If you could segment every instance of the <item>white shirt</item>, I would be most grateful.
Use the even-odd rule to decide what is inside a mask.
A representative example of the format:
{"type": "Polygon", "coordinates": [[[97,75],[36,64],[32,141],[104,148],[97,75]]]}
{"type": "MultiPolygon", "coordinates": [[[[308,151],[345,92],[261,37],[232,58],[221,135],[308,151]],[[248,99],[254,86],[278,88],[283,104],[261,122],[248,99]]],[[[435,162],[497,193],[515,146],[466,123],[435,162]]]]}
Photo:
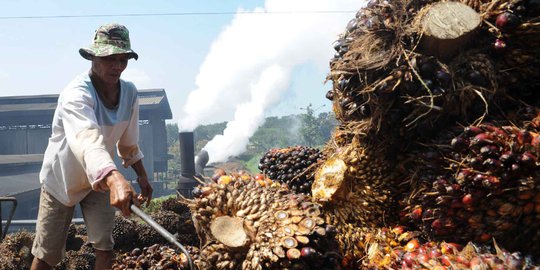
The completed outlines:
{"type": "Polygon", "coordinates": [[[40,182],[49,193],[66,206],[73,206],[82,200],[92,189],[98,190],[97,183],[101,180],[111,171],[116,169],[113,159],[113,152],[116,145],[119,157],[123,160],[123,166],[128,167],[144,157],[138,146],[139,125],[138,127],[139,111],[137,89],[131,82],[120,80],[120,96],[118,104],[115,108],[107,108],[100,99],[87,72],[76,77],[60,94],[52,123],[52,133],[45,153],[40,175],[40,182]]]}

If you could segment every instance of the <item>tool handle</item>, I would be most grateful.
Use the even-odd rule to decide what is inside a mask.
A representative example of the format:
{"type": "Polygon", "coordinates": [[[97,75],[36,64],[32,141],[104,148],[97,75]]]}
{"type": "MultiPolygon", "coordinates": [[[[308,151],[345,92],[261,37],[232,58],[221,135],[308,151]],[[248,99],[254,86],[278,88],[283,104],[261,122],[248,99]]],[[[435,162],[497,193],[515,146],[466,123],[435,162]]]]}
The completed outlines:
{"type": "Polygon", "coordinates": [[[138,216],[150,226],[154,229],[168,241],[176,246],[186,255],[190,269],[195,270],[191,257],[189,253],[184,246],[179,243],[173,235],[160,225],[157,223],[149,216],[145,213],[139,208],[133,204],[131,204],[130,208],[132,212],[138,216]]]}

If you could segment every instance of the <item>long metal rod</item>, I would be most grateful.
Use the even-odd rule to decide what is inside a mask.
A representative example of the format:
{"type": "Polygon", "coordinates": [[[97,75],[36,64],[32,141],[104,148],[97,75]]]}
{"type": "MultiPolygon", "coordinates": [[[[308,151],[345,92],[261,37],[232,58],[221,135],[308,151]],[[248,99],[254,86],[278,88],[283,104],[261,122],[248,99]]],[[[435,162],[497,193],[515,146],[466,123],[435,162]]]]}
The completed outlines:
{"type": "MultiPolygon", "coordinates": [[[[3,240],[6,235],[12,219],[14,215],[17,205],[17,199],[14,197],[0,197],[0,209],[1,207],[1,202],[5,201],[12,202],[12,207],[8,218],[6,222],[6,226],[2,232],[2,225],[0,224],[0,228],[0,232],[2,233],[0,238],[0,242],[3,240]]],[[[1,218],[2,220],[1,213],[1,209],[0,212],[0,223],[1,223],[1,218]]]]}
{"type": "Polygon", "coordinates": [[[157,223],[149,216],[136,206],[132,204],[130,207],[133,213],[134,213],[142,219],[150,226],[154,229],[168,241],[176,246],[186,255],[190,269],[195,270],[191,257],[189,253],[182,244],[179,243],[173,235],[160,225],[157,223]]]}

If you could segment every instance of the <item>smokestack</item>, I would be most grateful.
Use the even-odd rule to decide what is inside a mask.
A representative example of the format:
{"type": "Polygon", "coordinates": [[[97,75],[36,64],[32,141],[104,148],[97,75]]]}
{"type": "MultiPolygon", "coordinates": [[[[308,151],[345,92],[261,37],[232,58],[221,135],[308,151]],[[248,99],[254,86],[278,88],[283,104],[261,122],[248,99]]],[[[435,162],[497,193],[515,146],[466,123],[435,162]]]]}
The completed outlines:
{"type": "Polygon", "coordinates": [[[194,137],[193,132],[179,132],[180,159],[180,178],[178,182],[177,191],[182,195],[186,197],[192,197],[191,192],[198,182],[194,179],[195,173],[194,150],[194,137]]]}

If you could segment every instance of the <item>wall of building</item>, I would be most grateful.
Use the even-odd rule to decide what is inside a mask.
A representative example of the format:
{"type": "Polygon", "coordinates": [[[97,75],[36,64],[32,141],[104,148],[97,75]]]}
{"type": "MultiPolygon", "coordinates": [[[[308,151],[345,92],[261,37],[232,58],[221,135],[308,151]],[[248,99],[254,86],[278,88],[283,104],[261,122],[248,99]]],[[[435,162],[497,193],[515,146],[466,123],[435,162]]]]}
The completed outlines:
{"type": "Polygon", "coordinates": [[[44,128],[24,129],[20,129],[14,129],[0,130],[0,155],[10,155],[33,154],[37,154],[44,153],[51,133],[51,128],[44,128]]]}

